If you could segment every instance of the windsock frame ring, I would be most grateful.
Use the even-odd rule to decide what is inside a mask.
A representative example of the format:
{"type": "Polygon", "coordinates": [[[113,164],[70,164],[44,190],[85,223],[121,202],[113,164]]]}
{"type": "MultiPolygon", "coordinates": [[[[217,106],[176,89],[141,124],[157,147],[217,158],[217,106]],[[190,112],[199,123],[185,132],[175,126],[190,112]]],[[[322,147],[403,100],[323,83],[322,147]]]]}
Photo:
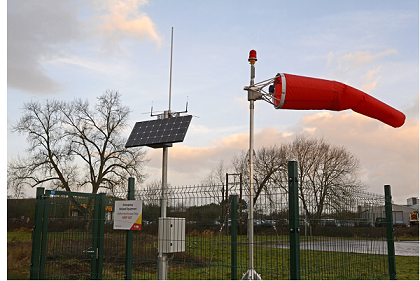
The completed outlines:
{"type": "Polygon", "coordinates": [[[275,100],[278,101],[278,99],[274,98],[274,94],[273,97],[273,105],[274,105],[276,109],[281,109],[283,106],[285,101],[286,93],[286,79],[284,74],[283,73],[279,73],[276,77],[280,76],[281,77],[282,87],[281,98],[278,105],[276,107],[275,102],[275,100]]]}

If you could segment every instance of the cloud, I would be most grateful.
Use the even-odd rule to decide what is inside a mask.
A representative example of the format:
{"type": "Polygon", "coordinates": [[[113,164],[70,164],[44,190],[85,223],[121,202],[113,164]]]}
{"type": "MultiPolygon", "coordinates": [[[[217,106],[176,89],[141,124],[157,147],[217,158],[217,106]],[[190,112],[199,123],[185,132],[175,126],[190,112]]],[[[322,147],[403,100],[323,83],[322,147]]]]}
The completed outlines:
{"type": "Polygon", "coordinates": [[[370,71],[369,71],[363,79],[363,84],[361,89],[366,92],[369,92],[373,90],[376,86],[376,85],[379,81],[381,76],[380,75],[376,76],[374,75],[377,75],[381,68],[380,66],[370,71]]]}
{"type": "Polygon", "coordinates": [[[110,49],[119,48],[120,41],[124,38],[155,42],[160,47],[162,39],[157,33],[153,22],[140,8],[149,2],[136,0],[128,1],[104,1],[80,2],[68,0],[59,1],[53,0],[34,1],[14,0],[7,3],[7,79],[8,87],[17,89],[36,94],[57,94],[64,87],[49,74],[51,63],[60,62],[90,68],[95,64],[92,57],[83,58],[82,54],[83,48],[92,48],[91,43],[86,44],[87,40],[91,40],[96,35],[103,36],[104,44],[110,49]],[[103,32],[97,35],[98,29],[103,32]],[[89,61],[89,65],[82,62],[89,61]]]}
{"type": "MultiPolygon", "coordinates": [[[[168,180],[174,185],[178,185],[199,184],[218,163],[223,160],[227,165],[234,156],[249,149],[249,133],[234,134],[224,137],[220,140],[213,140],[212,146],[202,147],[191,147],[181,144],[176,144],[171,148],[169,148],[168,173],[168,180]]],[[[285,133],[279,132],[274,128],[269,127],[255,132],[255,149],[266,146],[270,146],[279,142],[291,141],[293,138],[293,133],[285,133]]],[[[162,150],[148,150],[148,158],[150,158],[147,169],[151,179],[157,179],[161,176],[162,150]]]]}
{"type": "Polygon", "coordinates": [[[405,113],[407,117],[418,120],[419,116],[419,93],[417,93],[415,100],[405,106],[404,105],[403,112],[405,113]]]}
{"type": "MultiPolygon", "coordinates": [[[[404,203],[406,198],[413,196],[417,196],[419,188],[419,121],[408,118],[406,122],[401,128],[395,129],[380,122],[353,112],[341,112],[337,113],[323,112],[313,114],[307,114],[299,121],[298,125],[285,129],[281,132],[271,126],[255,132],[255,149],[266,146],[291,142],[297,134],[303,133],[308,136],[325,139],[333,145],[346,148],[350,152],[359,158],[362,167],[361,178],[369,187],[369,191],[383,195],[383,187],[386,183],[393,187],[393,197],[396,202],[404,203]]],[[[248,149],[249,134],[245,133],[228,135],[220,140],[214,140],[213,145],[206,147],[191,147],[177,143],[169,151],[168,180],[173,185],[180,185],[199,184],[218,163],[223,160],[227,164],[231,162],[232,156],[248,149]]],[[[161,172],[162,150],[150,150],[148,155],[151,159],[148,169],[152,179],[160,178],[161,172]]]]}
{"type": "Polygon", "coordinates": [[[396,49],[391,48],[375,53],[369,50],[352,52],[342,55],[336,54],[330,51],[326,57],[326,65],[330,70],[329,77],[336,77],[335,79],[345,83],[349,83],[349,79],[355,80],[355,84],[359,86],[364,92],[370,92],[374,89],[381,78],[381,73],[389,71],[389,61],[384,60],[384,58],[394,55],[399,55],[396,49]],[[360,75],[360,73],[365,73],[365,75],[360,75]]]}
{"type": "Polygon", "coordinates": [[[338,58],[339,67],[342,65],[348,65],[352,67],[359,67],[363,65],[371,64],[371,63],[376,61],[380,58],[392,55],[398,55],[398,53],[395,49],[391,48],[375,54],[372,54],[370,50],[365,51],[361,51],[351,52],[342,56],[338,58]]]}
{"type": "Polygon", "coordinates": [[[22,90],[28,92],[43,94],[56,94],[62,89],[62,85],[61,85],[46,75],[44,69],[40,63],[35,60],[31,60],[31,58],[26,55],[22,55],[21,59],[26,59],[26,63],[19,64],[16,60],[9,59],[7,69],[7,83],[8,87],[10,87],[22,90]]]}
{"type": "Polygon", "coordinates": [[[77,19],[77,8],[73,5],[72,1],[57,1],[53,0],[39,1],[25,1],[17,0],[8,2],[7,29],[7,86],[25,91],[42,94],[54,94],[60,91],[62,86],[47,75],[44,65],[46,62],[62,55],[63,45],[72,42],[80,37],[79,23],[77,19]]]}
{"type": "Polygon", "coordinates": [[[105,2],[107,7],[108,13],[102,16],[102,20],[103,22],[101,28],[108,37],[107,42],[115,43],[119,42],[122,38],[128,37],[135,38],[142,41],[147,40],[154,42],[160,47],[163,39],[157,33],[155,25],[149,16],[145,13],[140,11],[140,7],[148,4],[148,1],[142,0],[133,0],[131,1],[109,1],[105,2]]]}
{"type": "Polygon", "coordinates": [[[326,58],[327,58],[327,61],[326,66],[329,67],[330,67],[334,59],[334,53],[331,51],[330,51],[326,58]]]}
{"type": "Polygon", "coordinates": [[[300,126],[305,128],[312,127],[317,129],[309,134],[315,137],[324,137],[333,144],[345,147],[359,158],[363,169],[363,179],[369,186],[371,191],[376,193],[383,194],[383,186],[388,183],[394,188],[393,195],[394,199],[403,202],[410,196],[418,196],[419,188],[419,124],[418,120],[407,118],[406,122],[401,128],[395,129],[382,123],[356,113],[341,112],[337,113],[317,114],[306,116],[300,121],[300,126]]]}
{"type": "MultiPolygon", "coordinates": [[[[176,144],[171,148],[169,148],[169,159],[171,170],[181,173],[199,173],[203,171],[211,169],[223,158],[230,158],[245,149],[246,149],[248,136],[247,134],[236,134],[223,138],[219,141],[214,141],[213,145],[206,147],[191,147],[181,144],[176,144]]],[[[148,157],[151,157],[150,165],[154,168],[160,168],[161,164],[161,149],[156,150],[149,150],[148,157]]]]}

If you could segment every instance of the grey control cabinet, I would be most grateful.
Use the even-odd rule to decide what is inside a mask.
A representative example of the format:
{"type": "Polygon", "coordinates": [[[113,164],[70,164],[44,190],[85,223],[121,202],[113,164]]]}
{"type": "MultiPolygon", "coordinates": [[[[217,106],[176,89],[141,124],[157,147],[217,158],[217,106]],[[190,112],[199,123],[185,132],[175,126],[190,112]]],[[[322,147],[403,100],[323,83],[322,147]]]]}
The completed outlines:
{"type": "Polygon", "coordinates": [[[181,252],[185,251],[185,218],[174,218],[168,217],[164,218],[160,217],[159,219],[158,238],[158,249],[160,253],[168,253],[181,252]]]}

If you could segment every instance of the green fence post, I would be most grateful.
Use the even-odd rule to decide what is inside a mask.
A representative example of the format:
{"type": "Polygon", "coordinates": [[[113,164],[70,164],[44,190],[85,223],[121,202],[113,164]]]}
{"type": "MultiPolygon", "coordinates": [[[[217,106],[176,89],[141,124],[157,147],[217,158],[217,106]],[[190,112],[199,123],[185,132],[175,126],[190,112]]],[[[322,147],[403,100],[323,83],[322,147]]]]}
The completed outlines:
{"type": "Polygon", "coordinates": [[[46,190],[44,195],[43,198],[43,217],[42,224],[43,224],[42,228],[41,249],[40,257],[39,274],[39,279],[44,280],[45,278],[45,267],[46,257],[47,247],[48,225],[50,199],[51,190],[46,190]]]}
{"type": "Polygon", "coordinates": [[[106,197],[106,193],[100,193],[99,196],[99,217],[98,224],[99,222],[98,233],[98,247],[97,252],[98,250],[97,273],[97,279],[101,280],[102,278],[103,264],[104,252],[105,220],[105,215],[106,197]]]}
{"type": "MultiPolygon", "coordinates": [[[[95,194],[94,200],[93,219],[93,227],[92,248],[93,252],[94,252],[92,256],[91,273],[91,280],[95,280],[99,279],[98,276],[98,264],[99,248],[98,244],[99,240],[99,231],[100,209],[100,199],[99,194],[95,194]]],[[[88,203],[87,206],[88,210],[91,209],[91,205],[90,207],[88,203]]],[[[91,219],[92,215],[91,213],[88,218],[91,219]]]]}
{"type": "MultiPolygon", "coordinates": [[[[127,230],[126,237],[126,248],[125,279],[127,280],[131,280],[132,278],[132,273],[133,253],[133,230],[127,230]]],[[[134,187],[135,179],[131,176],[128,180],[128,190],[127,199],[129,200],[133,200],[135,199],[134,192],[134,187]]]]}
{"type": "Polygon", "coordinates": [[[34,228],[32,234],[32,251],[31,258],[30,279],[35,280],[39,279],[40,252],[40,248],[42,231],[42,223],[43,207],[43,203],[44,187],[38,187],[36,193],[35,217],[34,218],[34,228]]]}
{"type": "Polygon", "coordinates": [[[386,185],[384,186],[385,192],[385,212],[386,218],[387,236],[388,254],[389,274],[390,280],[396,280],[397,278],[396,272],[395,251],[394,244],[393,221],[392,204],[391,187],[390,185],[386,185]]]}
{"type": "Polygon", "coordinates": [[[237,202],[238,196],[236,195],[232,195],[231,198],[231,279],[233,280],[237,280],[237,202]]]}
{"type": "Polygon", "coordinates": [[[290,248],[290,278],[293,280],[300,280],[300,270],[299,231],[300,233],[299,224],[299,217],[298,194],[298,180],[297,161],[288,161],[289,197],[289,226],[290,248]]]}

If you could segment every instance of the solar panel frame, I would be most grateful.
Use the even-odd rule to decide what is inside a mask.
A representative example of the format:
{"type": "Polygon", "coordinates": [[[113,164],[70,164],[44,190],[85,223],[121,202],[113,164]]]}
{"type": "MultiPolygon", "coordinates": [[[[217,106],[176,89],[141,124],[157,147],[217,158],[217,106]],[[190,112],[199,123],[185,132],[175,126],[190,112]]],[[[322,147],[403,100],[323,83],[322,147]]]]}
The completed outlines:
{"type": "Polygon", "coordinates": [[[186,116],[178,116],[169,118],[145,121],[137,122],[136,123],[126,143],[125,147],[127,148],[131,147],[148,146],[153,148],[168,147],[172,146],[172,143],[181,142],[184,140],[187,131],[193,115],[188,115],[186,116]]]}

